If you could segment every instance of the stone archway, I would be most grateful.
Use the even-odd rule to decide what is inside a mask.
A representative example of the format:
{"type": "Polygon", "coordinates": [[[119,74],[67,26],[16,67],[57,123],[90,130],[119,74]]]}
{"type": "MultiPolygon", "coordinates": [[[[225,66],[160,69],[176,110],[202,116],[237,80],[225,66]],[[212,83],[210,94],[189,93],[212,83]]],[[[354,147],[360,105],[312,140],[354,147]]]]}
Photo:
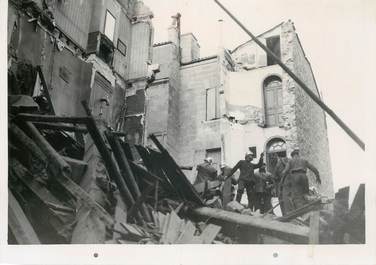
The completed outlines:
{"type": "Polygon", "coordinates": [[[275,174],[276,166],[278,159],[277,157],[284,158],[282,157],[287,157],[286,146],[286,141],[281,138],[277,137],[269,140],[266,145],[266,163],[268,171],[272,173],[273,174],[275,174]]]}

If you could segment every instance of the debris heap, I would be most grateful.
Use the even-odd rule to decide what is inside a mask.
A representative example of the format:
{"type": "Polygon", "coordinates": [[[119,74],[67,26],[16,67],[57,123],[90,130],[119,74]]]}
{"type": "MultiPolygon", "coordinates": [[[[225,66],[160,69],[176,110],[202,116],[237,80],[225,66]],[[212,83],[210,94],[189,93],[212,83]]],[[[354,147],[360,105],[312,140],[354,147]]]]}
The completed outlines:
{"type": "MultiPolygon", "coordinates": [[[[327,201],[318,197],[305,206],[281,217],[277,217],[269,213],[262,215],[244,209],[235,202],[225,205],[227,209],[209,207],[184,174],[182,170],[153,134],[149,136],[157,148],[131,145],[124,140],[124,133],[113,131],[91,116],[88,107],[84,104],[88,116],[80,117],[64,117],[38,114],[33,108],[32,113],[20,113],[20,109],[13,110],[9,120],[9,236],[8,240],[10,244],[68,244],[72,243],[151,244],[291,243],[309,243],[332,242],[334,237],[339,241],[343,240],[349,222],[342,218],[343,223],[342,230],[333,232],[332,226],[338,218],[328,211],[326,219],[319,211],[327,201]],[[334,233],[334,236],[321,237],[320,232],[327,234],[334,233]]],[[[353,208],[352,215],[358,217],[362,210],[353,208]]]]}

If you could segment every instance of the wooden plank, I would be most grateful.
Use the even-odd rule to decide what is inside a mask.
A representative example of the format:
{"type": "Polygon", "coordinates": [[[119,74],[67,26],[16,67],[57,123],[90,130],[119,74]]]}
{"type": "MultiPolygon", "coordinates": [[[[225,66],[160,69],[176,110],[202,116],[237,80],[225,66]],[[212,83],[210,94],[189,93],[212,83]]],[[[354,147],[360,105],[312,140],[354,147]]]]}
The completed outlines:
{"type": "Polygon", "coordinates": [[[190,243],[193,239],[196,228],[194,224],[190,221],[187,221],[183,227],[183,229],[181,233],[176,241],[177,244],[186,244],[190,243]]]}
{"type": "Polygon", "coordinates": [[[209,225],[205,227],[205,228],[201,234],[200,236],[202,240],[203,244],[211,244],[212,242],[215,238],[221,229],[221,227],[213,224],[209,224],[209,225]]]}
{"type": "Polygon", "coordinates": [[[190,242],[188,243],[191,244],[203,244],[202,238],[199,236],[194,236],[190,242]]]}
{"type": "Polygon", "coordinates": [[[165,237],[164,243],[169,244],[170,244],[174,243],[177,239],[179,235],[180,228],[183,222],[183,220],[179,218],[177,214],[173,211],[170,214],[169,222],[167,230],[165,237]]]}
{"type": "Polygon", "coordinates": [[[94,210],[94,208],[87,209],[80,211],[80,215],[78,218],[78,222],[73,231],[72,235],[71,244],[104,244],[106,237],[106,228],[105,224],[94,210]]]}
{"type": "Polygon", "coordinates": [[[166,215],[162,214],[164,213],[158,212],[158,218],[159,222],[158,220],[159,226],[159,232],[163,233],[161,232],[163,232],[164,224],[166,219],[166,215]]]}
{"type": "Polygon", "coordinates": [[[140,237],[144,237],[145,235],[139,230],[134,226],[131,224],[120,222],[122,223],[120,223],[123,228],[129,233],[136,235],[140,237]]]}
{"type": "Polygon", "coordinates": [[[8,200],[9,198],[8,207],[8,225],[14,236],[18,244],[41,244],[38,237],[30,223],[19,204],[10,190],[8,188],[8,200]]]}
{"type": "Polygon", "coordinates": [[[320,216],[320,212],[318,211],[314,211],[310,213],[310,225],[309,240],[309,244],[319,244],[319,230],[320,216]]]}
{"type": "Polygon", "coordinates": [[[166,241],[166,235],[167,233],[170,220],[170,215],[171,214],[167,213],[165,218],[164,219],[162,231],[161,230],[162,235],[160,239],[160,243],[163,243],[163,245],[166,241]]]}
{"type": "Polygon", "coordinates": [[[200,207],[202,208],[197,208],[188,213],[189,216],[202,220],[206,220],[209,218],[230,224],[240,225],[252,230],[257,230],[261,233],[284,239],[291,242],[302,243],[308,243],[309,228],[302,226],[295,225],[290,223],[285,223],[274,220],[267,220],[264,218],[247,215],[226,211],[221,209],[217,209],[206,207],[200,207]]]}

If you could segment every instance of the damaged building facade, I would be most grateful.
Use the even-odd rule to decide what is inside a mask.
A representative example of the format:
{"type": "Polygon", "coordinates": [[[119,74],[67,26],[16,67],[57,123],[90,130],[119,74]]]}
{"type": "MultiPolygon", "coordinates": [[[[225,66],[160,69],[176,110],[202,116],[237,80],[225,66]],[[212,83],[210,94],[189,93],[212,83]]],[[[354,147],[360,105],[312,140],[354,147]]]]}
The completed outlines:
{"type": "MultiPolygon", "coordinates": [[[[115,1],[88,0],[80,1],[41,1],[9,1],[8,15],[9,19],[8,28],[8,41],[9,53],[8,57],[9,87],[9,94],[23,94],[36,97],[41,93],[40,76],[36,72],[35,67],[40,65],[50,96],[55,114],[64,116],[83,115],[84,111],[81,104],[81,100],[87,100],[94,116],[99,118],[114,129],[128,128],[124,121],[125,105],[125,91],[135,94],[140,88],[144,89],[149,78],[148,71],[148,65],[151,61],[151,52],[153,29],[151,22],[152,12],[141,2],[131,0],[115,1]],[[12,91],[20,87],[34,87],[29,91],[12,91]]],[[[134,122],[133,118],[129,118],[129,122],[134,122]]],[[[129,112],[135,111],[130,108],[129,112]]]]}
{"type": "MultiPolygon", "coordinates": [[[[218,170],[222,163],[232,167],[250,149],[258,156],[264,151],[269,172],[274,170],[276,155],[288,157],[294,148],[299,147],[303,156],[320,169],[322,183],[318,191],[332,199],[333,195],[325,115],[277,64],[250,40],[231,51],[220,47],[215,55],[201,58],[199,42],[192,33],[180,34],[180,14],[175,15],[168,31],[169,41],[153,45],[152,11],[140,1],[127,0],[8,0],[8,244],[135,244],[151,244],[322,243],[346,241],[345,231],[349,231],[355,242],[364,242],[364,186],[359,189],[350,210],[348,203],[349,187],[337,192],[334,214],[321,214],[322,222],[318,211],[333,200],[314,195],[308,204],[279,216],[269,213],[254,212],[231,199],[232,180],[213,181],[216,189],[223,184],[223,192],[210,199],[192,183],[196,175],[195,167],[206,157],[212,157],[218,170]],[[363,227],[351,231],[346,227],[359,220],[363,227]],[[342,213],[347,211],[350,217],[344,221],[342,213]],[[346,211],[335,211],[343,204],[346,211]],[[340,219],[342,229],[336,229],[340,219]]],[[[292,22],[286,21],[257,37],[287,64],[320,97],[315,80],[292,22]]]]}
{"type": "MultiPolygon", "coordinates": [[[[160,72],[156,75],[156,79],[147,90],[146,119],[146,132],[156,134],[181,165],[196,167],[207,156],[213,157],[218,170],[221,163],[232,167],[241,159],[248,150],[252,150],[258,156],[264,151],[269,172],[273,172],[276,161],[276,155],[289,157],[294,148],[300,148],[302,156],[316,166],[320,172],[322,180],[319,190],[322,194],[333,197],[333,189],[325,114],[285,72],[260,48],[252,41],[245,42],[231,51],[223,48],[219,48],[217,55],[201,58],[199,42],[192,33],[180,34],[179,23],[174,21],[169,28],[169,41],[155,44],[153,48],[153,63],[160,65],[160,72]]],[[[306,57],[292,21],[288,21],[280,24],[257,37],[270,49],[311,88],[316,95],[320,96],[310,64],[306,57]]],[[[193,183],[197,172],[193,170],[185,172],[193,183]]],[[[313,176],[310,176],[310,185],[316,185],[313,176]]]]}

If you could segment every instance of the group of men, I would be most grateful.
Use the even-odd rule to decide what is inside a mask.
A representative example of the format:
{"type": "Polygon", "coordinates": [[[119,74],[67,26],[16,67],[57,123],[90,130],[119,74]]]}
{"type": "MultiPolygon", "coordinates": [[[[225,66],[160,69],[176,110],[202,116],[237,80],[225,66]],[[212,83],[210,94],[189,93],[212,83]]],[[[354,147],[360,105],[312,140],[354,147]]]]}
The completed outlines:
{"type": "Polygon", "coordinates": [[[292,187],[287,204],[289,204],[289,209],[295,209],[303,206],[306,202],[306,197],[309,193],[309,182],[306,173],[309,168],[316,176],[317,183],[321,184],[320,176],[318,170],[306,160],[301,158],[299,154],[299,149],[294,149],[290,159],[278,157],[273,174],[267,172],[263,153],[261,153],[260,158],[257,164],[251,163],[256,156],[250,151],[245,154],[245,159],[240,161],[232,168],[225,165],[221,165],[221,174],[217,175],[217,170],[214,168],[212,158],[206,157],[203,163],[197,166],[197,176],[195,184],[217,180],[224,181],[230,177],[233,185],[238,185],[236,199],[240,204],[244,191],[246,191],[248,202],[248,207],[253,211],[259,210],[261,213],[265,213],[272,208],[271,197],[282,197],[278,196],[282,186],[287,183],[291,189],[292,187]],[[238,169],[240,171],[239,178],[235,179],[233,176],[238,169]]]}

